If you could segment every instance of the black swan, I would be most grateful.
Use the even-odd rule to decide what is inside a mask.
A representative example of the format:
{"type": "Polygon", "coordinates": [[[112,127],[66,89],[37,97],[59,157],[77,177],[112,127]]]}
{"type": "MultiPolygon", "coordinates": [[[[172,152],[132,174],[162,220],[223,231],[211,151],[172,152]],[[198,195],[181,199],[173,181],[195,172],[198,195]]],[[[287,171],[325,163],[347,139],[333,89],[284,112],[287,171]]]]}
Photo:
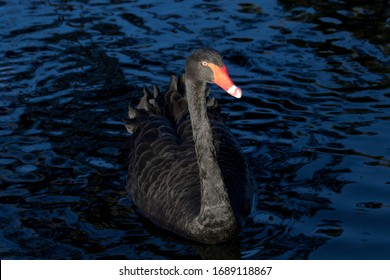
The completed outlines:
{"type": "Polygon", "coordinates": [[[239,99],[242,94],[241,89],[234,85],[230,78],[220,55],[213,49],[206,48],[194,51],[186,61],[185,72],[178,80],[173,75],[166,95],[161,95],[155,85],[152,93],[145,88],[144,95],[136,109],[129,107],[129,119],[125,120],[127,130],[131,133],[129,162],[128,191],[138,211],[149,220],[160,227],[171,231],[185,238],[204,243],[213,244],[224,242],[236,236],[244,220],[250,213],[253,207],[254,181],[249,165],[237,141],[228,127],[223,121],[214,98],[208,98],[209,90],[205,83],[215,83],[231,95],[239,99]]]}

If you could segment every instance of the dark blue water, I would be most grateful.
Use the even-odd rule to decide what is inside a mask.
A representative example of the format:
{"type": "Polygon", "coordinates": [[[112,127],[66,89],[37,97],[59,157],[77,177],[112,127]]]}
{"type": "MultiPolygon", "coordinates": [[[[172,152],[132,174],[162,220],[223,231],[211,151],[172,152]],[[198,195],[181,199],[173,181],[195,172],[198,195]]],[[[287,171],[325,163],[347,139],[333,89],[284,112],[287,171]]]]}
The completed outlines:
{"type": "Polygon", "coordinates": [[[211,258],[276,259],[390,259],[390,4],[386,1],[322,1],[145,1],[87,1],[32,1],[0,1],[0,259],[188,259],[211,258]],[[123,124],[129,102],[136,104],[144,85],[156,84],[162,89],[166,89],[170,73],[180,74],[188,53],[201,46],[211,46],[222,53],[233,81],[243,89],[244,98],[238,101],[226,95],[217,86],[211,88],[223,107],[223,112],[229,115],[228,122],[251,161],[258,184],[259,201],[255,218],[246,226],[237,240],[218,246],[205,246],[186,242],[155,228],[136,214],[125,190],[127,163],[126,142],[129,136],[123,124]]]}

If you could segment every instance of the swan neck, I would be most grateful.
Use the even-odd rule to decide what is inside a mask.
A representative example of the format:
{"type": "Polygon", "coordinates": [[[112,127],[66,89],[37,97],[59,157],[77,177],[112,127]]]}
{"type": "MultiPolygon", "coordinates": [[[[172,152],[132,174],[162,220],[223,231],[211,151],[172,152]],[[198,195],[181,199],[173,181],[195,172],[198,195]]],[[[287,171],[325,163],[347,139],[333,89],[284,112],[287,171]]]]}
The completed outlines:
{"type": "MultiPolygon", "coordinates": [[[[222,173],[217,160],[216,149],[214,144],[211,124],[207,114],[206,93],[206,83],[202,82],[195,83],[191,81],[186,81],[186,91],[189,111],[191,120],[196,156],[198,164],[201,189],[201,209],[198,219],[200,223],[208,223],[212,226],[229,222],[235,223],[235,220],[223,179],[222,173]]],[[[236,227],[235,224],[231,226],[236,227]]]]}

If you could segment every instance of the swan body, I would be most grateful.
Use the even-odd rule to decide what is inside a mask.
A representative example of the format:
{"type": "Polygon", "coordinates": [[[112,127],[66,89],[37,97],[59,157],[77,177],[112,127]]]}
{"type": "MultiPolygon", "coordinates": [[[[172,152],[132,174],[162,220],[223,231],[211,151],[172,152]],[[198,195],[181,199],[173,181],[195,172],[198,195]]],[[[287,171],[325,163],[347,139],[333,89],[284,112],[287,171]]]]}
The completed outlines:
{"type": "Polygon", "coordinates": [[[216,83],[234,97],[241,98],[242,91],[233,84],[219,54],[211,49],[201,49],[196,51],[187,59],[185,74],[178,78],[172,75],[168,91],[163,96],[155,86],[152,93],[144,88],[144,96],[136,109],[129,107],[129,118],[126,122],[127,130],[133,134],[130,141],[129,170],[127,188],[132,200],[140,213],[155,224],[186,238],[204,243],[213,244],[226,241],[236,236],[245,218],[251,212],[253,204],[254,180],[248,163],[236,139],[220,115],[215,99],[208,97],[209,91],[205,83],[216,83]]]}

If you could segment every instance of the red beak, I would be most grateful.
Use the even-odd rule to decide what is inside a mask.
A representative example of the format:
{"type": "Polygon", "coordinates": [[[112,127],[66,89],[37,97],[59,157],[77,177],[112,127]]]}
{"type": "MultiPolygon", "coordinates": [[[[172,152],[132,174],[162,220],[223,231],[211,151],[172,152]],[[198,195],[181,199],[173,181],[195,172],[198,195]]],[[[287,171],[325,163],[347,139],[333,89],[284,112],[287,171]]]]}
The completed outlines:
{"type": "Polygon", "coordinates": [[[212,70],[214,74],[214,82],[223,89],[227,92],[234,97],[239,98],[241,98],[242,94],[242,90],[233,83],[227,71],[227,69],[224,64],[221,68],[220,66],[210,63],[208,65],[212,70]]]}

